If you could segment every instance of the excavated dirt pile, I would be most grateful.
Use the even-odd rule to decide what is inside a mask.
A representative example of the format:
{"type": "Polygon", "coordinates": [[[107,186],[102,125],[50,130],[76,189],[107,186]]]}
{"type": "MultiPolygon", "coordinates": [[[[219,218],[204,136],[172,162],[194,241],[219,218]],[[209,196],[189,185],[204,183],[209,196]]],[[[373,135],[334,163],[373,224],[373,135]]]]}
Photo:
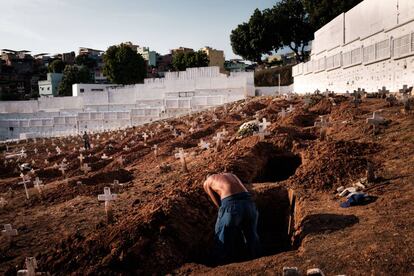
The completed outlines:
{"type": "Polygon", "coordinates": [[[91,135],[92,151],[79,151],[83,141],[78,137],[40,139],[8,143],[8,151],[0,155],[0,225],[9,223],[19,233],[10,240],[4,235],[0,237],[0,274],[13,275],[22,268],[26,257],[36,257],[39,271],[60,275],[77,274],[89,275],[186,274],[249,274],[274,273],[284,266],[297,266],[302,269],[319,266],[328,274],[405,274],[414,271],[413,215],[411,203],[414,196],[408,185],[414,180],[410,166],[414,160],[414,122],[412,114],[400,115],[400,106],[388,107],[385,100],[364,98],[360,107],[355,108],[348,97],[340,96],[328,98],[313,94],[308,107],[299,96],[291,100],[271,97],[259,97],[237,102],[212,110],[126,129],[91,135]],[[242,180],[253,196],[259,211],[258,231],[264,257],[244,262],[217,266],[214,257],[214,227],[218,213],[203,189],[203,182],[210,173],[232,172],[242,180]],[[336,187],[350,185],[365,176],[368,162],[374,166],[377,179],[365,190],[379,199],[370,204],[343,209],[338,206],[343,199],[335,196],[336,187]],[[261,122],[264,117],[271,123],[267,128],[268,133],[262,140],[258,135],[239,137],[237,131],[243,123],[257,119],[261,122]],[[382,115],[391,122],[374,137],[365,120],[376,110],[382,110],[382,115]],[[111,204],[113,212],[111,219],[106,217],[103,201],[97,201],[106,186],[118,196],[111,204]],[[34,180],[37,176],[45,186],[39,191],[31,181],[27,186],[30,198],[26,199],[25,189],[19,176],[21,172],[34,180]],[[314,126],[320,115],[328,116],[330,124],[325,139],[320,139],[320,128],[314,126]],[[177,148],[184,148],[188,172],[183,172],[180,160],[176,158],[177,148]],[[81,162],[90,166],[90,172],[81,170],[81,162]],[[210,144],[208,148],[201,148],[200,139],[210,144]],[[20,167],[24,162],[30,167],[22,171],[20,167]],[[17,156],[23,148],[27,156],[17,156]],[[291,110],[282,117],[281,109],[291,110]],[[149,137],[144,141],[144,131],[149,137]],[[394,267],[389,260],[399,265],[394,267]]]}

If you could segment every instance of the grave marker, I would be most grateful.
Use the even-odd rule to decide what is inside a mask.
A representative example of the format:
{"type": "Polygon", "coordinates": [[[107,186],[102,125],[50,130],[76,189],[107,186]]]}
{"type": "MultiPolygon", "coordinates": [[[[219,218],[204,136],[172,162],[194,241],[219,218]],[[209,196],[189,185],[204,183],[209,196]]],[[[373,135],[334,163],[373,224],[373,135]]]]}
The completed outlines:
{"type": "MultiPolygon", "coordinates": [[[[25,261],[26,269],[20,270],[18,270],[17,275],[20,276],[24,275],[25,276],[34,276],[38,273],[36,273],[36,269],[38,268],[36,259],[34,258],[36,257],[27,257],[25,261]]],[[[43,273],[39,273],[42,274],[43,276],[43,273]]]]}
{"type": "Polygon", "coordinates": [[[78,156],[78,158],[80,161],[80,166],[82,166],[83,162],[84,158],[85,159],[82,153],[78,156]]]}
{"type": "Polygon", "coordinates": [[[371,118],[367,118],[367,124],[374,126],[373,127],[373,133],[375,136],[376,130],[376,128],[385,121],[384,118],[378,115],[377,111],[374,111],[372,116],[371,118]]]}
{"type": "Polygon", "coordinates": [[[294,111],[295,109],[291,103],[290,105],[287,109],[287,112],[290,113],[294,111]]]}
{"type": "Polygon", "coordinates": [[[22,182],[17,183],[25,186],[24,187],[26,195],[27,201],[29,198],[29,193],[27,187],[27,185],[25,184],[30,183],[30,178],[25,176],[22,172],[20,175],[21,179],[22,177],[22,182]]]}
{"type": "Polygon", "coordinates": [[[34,183],[34,187],[38,190],[39,194],[42,195],[42,189],[43,189],[45,185],[41,183],[43,183],[43,181],[40,181],[39,177],[36,177],[35,181],[32,183],[34,183]]]}
{"type": "Polygon", "coordinates": [[[202,150],[204,149],[208,150],[210,146],[210,143],[205,142],[203,139],[201,139],[199,144],[198,145],[202,150]]]}
{"type": "Polygon", "coordinates": [[[282,119],[283,118],[286,116],[286,112],[285,108],[282,108],[281,112],[278,113],[279,117],[280,115],[282,119]]]}
{"type": "Polygon", "coordinates": [[[159,156],[158,155],[158,147],[156,143],[155,146],[154,144],[152,148],[154,151],[155,157],[159,156]]]}
{"type": "Polygon", "coordinates": [[[186,158],[188,154],[184,152],[184,150],[183,148],[179,148],[178,151],[179,152],[175,154],[175,158],[179,158],[181,163],[182,169],[183,172],[186,173],[188,172],[187,164],[186,161],[185,156],[186,158]]]}
{"type": "Polygon", "coordinates": [[[81,169],[84,173],[86,175],[91,171],[91,167],[89,167],[87,163],[86,163],[82,165],[81,169]]]}
{"type": "Polygon", "coordinates": [[[8,240],[10,247],[13,243],[13,237],[18,235],[18,233],[17,229],[13,229],[11,224],[4,224],[4,230],[2,230],[2,234],[6,236],[8,240]]]}
{"type": "Polygon", "coordinates": [[[213,140],[215,140],[216,144],[216,151],[219,151],[221,149],[222,139],[223,141],[222,134],[221,132],[218,132],[214,138],[213,136],[213,140]]]}
{"type": "Polygon", "coordinates": [[[104,201],[105,203],[105,210],[108,222],[112,222],[113,218],[113,215],[111,201],[113,201],[117,199],[117,194],[111,194],[110,187],[104,187],[104,194],[98,195],[98,201],[104,201]]]}
{"type": "Polygon", "coordinates": [[[7,201],[2,197],[0,197],[0,208],[4,208],[7,204],[7,201]]]}
{"type": "Polygon", "coordinates": [[[143,132],[145,133],[141,136],[144,138],[144,143],[146,146],[147,138],[149,137],[147,133],[143,132]]]}

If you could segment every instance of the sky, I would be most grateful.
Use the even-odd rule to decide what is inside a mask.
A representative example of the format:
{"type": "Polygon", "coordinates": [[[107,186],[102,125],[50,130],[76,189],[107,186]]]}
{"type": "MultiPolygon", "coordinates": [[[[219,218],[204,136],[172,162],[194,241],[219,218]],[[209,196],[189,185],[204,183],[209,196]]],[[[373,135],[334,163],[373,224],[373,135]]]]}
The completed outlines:
{"type": "Polygon", "coordinates": [[[239,24],[248,20],[255,8],[263,9],[272,7],[277,0],[210,0],[206,1],[196,0],[51,0],[0,0],[1,13],[0,20],[0,49],[29,50],[32,54],[45,53],[53,54],[72,51],[78,52],[78,47],[87,47],[101,50],[105,50],[110,46],[123,42],[130,41],[137,45],[145,46],[162,54],[168,54],[169,50],[182,46],[197,50],[207,45],[216,49],[224,50],[226,59],[238,57],[232,52],[229,38],[231,31],[239,24]]]}

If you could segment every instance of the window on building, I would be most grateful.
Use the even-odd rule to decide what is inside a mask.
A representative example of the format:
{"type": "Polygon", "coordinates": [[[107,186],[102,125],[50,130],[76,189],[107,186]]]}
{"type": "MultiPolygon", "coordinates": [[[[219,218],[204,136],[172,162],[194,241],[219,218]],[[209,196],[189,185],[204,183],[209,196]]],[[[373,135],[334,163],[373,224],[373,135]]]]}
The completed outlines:
{"type": "Polygon", "coordinates": [[[410,34],[400,37],[393,40],[394,50],[394,57],[400,57],[409,53],[410,51],[410,34]]]}
{"type": "Polygon", "coordinates": [[[50,89],[50,87],[47,87],[48,92],[50,89]]]}
{"type": "Polygon", "coordinates": [[[82,89],[81,87],[80,92],[83,93],[84,91],[83,87],[82,89]]]}
{"type": "Polygon", "coordinates": [[[376,59],[390,58],[390,40],[388,39],[386,39],[375,44],[376,48],[376,59]]]}
{"type": "Polygon", "coordinates": [[[101,92],[105,90],[101,89],[91,89],[91,91],[101,91],[101,92]]]}
{"type": "Polygon", "coordinates": [[[375,60],[375,44],[374,44],[372,45],[371,45],[364,47],[363,54],[363,61],[366,62],[371,62],[375,60]]]}

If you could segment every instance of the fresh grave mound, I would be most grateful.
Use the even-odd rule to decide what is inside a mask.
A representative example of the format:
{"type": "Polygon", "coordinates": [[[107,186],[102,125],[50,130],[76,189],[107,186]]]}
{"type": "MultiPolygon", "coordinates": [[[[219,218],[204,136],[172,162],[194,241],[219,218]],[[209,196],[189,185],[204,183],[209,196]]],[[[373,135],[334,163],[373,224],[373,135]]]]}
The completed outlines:
{"type": "Polygon", "coordinates": [[[308,149],[303,156],[303,164],[292,178],[292,183],[297,183],[306,188],[312,188],[329,190],[346,184],[350,181],[352,181],[359,177],[362,177],[366,170],[367,166],[368,156],[377,152],[381,149],[377,143],[362,143],[351,141],[333,141],[326,143],[319,143],[308,149]]]}
{"type": "Polygon", "coordinates": [[[265,142],[259,142],[244,154],[231,161],[227,167],[227,171],[234,173],[240,178],[243,183],[262,182],[275,182],[285,180],[294,174],[296,170],[301,164],[301,158],[289,151],[277,147],[271,143],[265,142]]]}
{"type": "Polygon", "coordinates": [[[86,237],[79,235],[73,235],[64,240],[54,249],[38,257],[48,270],[69,274],[78,271],[82,271],[87,275],[122,273],[140,274],[145,273],[157,273],[164,274],[184,263],[191,260],[200,262],[206,259],[206,254],[210,252],[209,248],[212,244],[215,215],[215,210],[200,187],[193,187],[188,183],[188,191],[177,190],[161,198],[154,197],[151,205],[141,206],[134,206],[135,211],[130,215],[125,215],[123,219],[113,225],[99,227],[94,234],[86,237]]]}

